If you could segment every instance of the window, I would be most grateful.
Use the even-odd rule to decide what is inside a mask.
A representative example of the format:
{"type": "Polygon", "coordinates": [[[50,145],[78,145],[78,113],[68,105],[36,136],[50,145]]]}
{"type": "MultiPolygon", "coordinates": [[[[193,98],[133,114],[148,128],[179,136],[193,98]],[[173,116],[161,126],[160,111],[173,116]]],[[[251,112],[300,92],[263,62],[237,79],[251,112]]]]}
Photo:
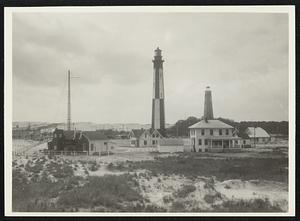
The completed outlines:
{"type": "Polygon", "coordinates": [[[144,145],[147,145],[147,141],[145,139],[144,141],[144,145]]]}
{"type": "Polygon", "coordinates": [[[94,151],[94,144],[92,142],[90,146],[91,147],[91,151],[94,151]]]}
{"type": "Polygon", "coordinates": [[[219,135],[222,135],[222,129],[219,129],[219,135]]]}
{"type": "Polygon", "coordinates": [[[226,135],[229,135],[229,129],[226,129],[226,135]]]}
{"type": "Polygon", "coordinates": [[[155,141],[154,139],[152,142],[152,143],[154,146],[156,142],[155,141]]]}
{"type": "Polygon", "coordinates": [[[153,134],[152,136],[154,139],[155,135],[155,134],[153,134]]]}
{"type": "Polygon", "coordinates": [[[202,143],[202,139],[199,139],[198,141],[198,145],[200,145],[201,147],[202,143]]]}
{"type": "Polygon", "coordinates": [[[191,135],[194,135],[195,134],[195,130],[191,130],[191,135]]]}
{"type": "Polygon", "coordinates": [[[246,141],[244,139],[243,144],[246,144],[246,141]]]}
{"type": "Polygon", "coordinates": [[[205,130],[203,128],[201,131],[201,135],[205,135],[205,130]]]}
{"type": "Polygon", "coordinates": [[[213,135],[213,129],[210,129],[210,135],[213,135]]]}
{"type": "Polygon", "coordinates": [[[205,139],[205,145],[208,145],[208,141],[209,140],[205,139]]]}

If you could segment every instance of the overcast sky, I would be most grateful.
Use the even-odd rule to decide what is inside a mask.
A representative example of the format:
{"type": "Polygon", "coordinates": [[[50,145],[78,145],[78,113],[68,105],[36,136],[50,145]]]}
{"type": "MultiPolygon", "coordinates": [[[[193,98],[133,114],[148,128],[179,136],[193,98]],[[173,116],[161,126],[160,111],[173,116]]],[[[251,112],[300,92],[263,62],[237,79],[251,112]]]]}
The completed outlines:
{"type": "Polygon", "coordinates": [[[288,120],[288,14],[222,13],[103,13],[14,13],[13,18],[13,121],[34,121],[65,122],[67,115],[67,70],[71,69],[71,74],[77,77],[71,80],[72,96],[72,121],[79,121],[105,123],[151,123],[153,67],[152,61],[155,47],[160,46],[164,60],[165,104],[166,123],[172,123],[190,116],[202,117],[203,111],[205,86],[210,86],[212,90],[214,116],[240,120],[288,120]]]}

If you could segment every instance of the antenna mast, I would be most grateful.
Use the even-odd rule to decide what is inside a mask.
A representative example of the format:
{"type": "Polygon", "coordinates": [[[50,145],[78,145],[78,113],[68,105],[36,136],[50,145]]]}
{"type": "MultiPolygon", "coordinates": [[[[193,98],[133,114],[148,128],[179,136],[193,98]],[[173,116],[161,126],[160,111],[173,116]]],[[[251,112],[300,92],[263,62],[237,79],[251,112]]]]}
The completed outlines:
{"type": "Polygon", "coordinates": [[[70,131],[71,129],[71,101],[70,86],[70,70],[68,70],[68,111],[67,126],[67,130],[70,131]]]}

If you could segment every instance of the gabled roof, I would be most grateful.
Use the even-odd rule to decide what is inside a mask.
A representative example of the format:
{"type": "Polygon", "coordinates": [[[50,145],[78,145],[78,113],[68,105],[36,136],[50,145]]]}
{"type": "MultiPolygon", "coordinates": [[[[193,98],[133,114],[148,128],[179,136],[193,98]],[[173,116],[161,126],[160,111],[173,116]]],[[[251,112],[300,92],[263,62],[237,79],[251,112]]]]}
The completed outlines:
{"type": "Polygon", "coordinates": [[[83,131],[82,134],[84,136],[90,140],[106,140],[109,138],[101,131],[83,131]]]}
{"type": "Polygon", "coordinates": [[[158,129],[155,129],[151,128],[147,131],[149,131],[151,135],[155,133],[159,134],[159,136],[163,137],[158,129]]]}
{"type": "Polygon", "coordinates": [[[251,138],[258,137],[269,138],[270,136],[263,128],[259,127],[248,127],[246,130],[247,135],[251,138]]]}
{"type": "Polygon", "coordinates": [[[72,130],[68,131],[69,130],[64,130],[63,133],[65,139],[69,140],[73,140],[74,136],[74,132],[76,131],[72,130]]]}
{"type": "Polygon", "coordinates": [[[195,129],[199,128],[206,129],[225,129],[223,128],[228,129],[233,128],[233,127],[219,120],[201,120],[201,121],[189,127],[189,129],[195,129]]]}
{"type": "Polygon", "coordinates": [[[153,135],[151,134],[155,133],[159,134],[160,137],[163,137],[159,131],[160,130],[150,128],[151,129],[134,129],[133,128],[132,133],[135,138],[140,138],[144,133],[148,133],[149,135],[153,135]]]}
{"type": "Polygon", "coordinates": [[[133,129],[132,132],[133,136],[137,138],[138,138],[147,130],[141,129],[133,129]]]}

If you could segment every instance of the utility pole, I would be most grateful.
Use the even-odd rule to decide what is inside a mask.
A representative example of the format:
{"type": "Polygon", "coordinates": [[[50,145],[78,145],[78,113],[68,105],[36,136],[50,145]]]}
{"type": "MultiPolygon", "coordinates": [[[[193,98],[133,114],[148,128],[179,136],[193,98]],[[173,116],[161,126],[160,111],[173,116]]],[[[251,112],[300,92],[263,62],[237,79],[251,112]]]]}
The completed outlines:
{"type": "Polygon", "coordinates": [[[70,86],[70,70],[68,70],[68,111],[67,126],[67,130],[70,131],[71,129],[71,96],[70,89],[71,91],[70,86]]]}
{"type": "MultiPolygon", "coordinates": [[[[71,84],[70,79],[71,81],[71,74],[69,69],[68,72],[68,109],[67,124],[67,130],[70,131],[71,129],[71,84]]],[[[73,123],[73,130],[75,127],[75,123],[73,123]]],[[[72,76],[72,78],[79,78],[81,77],[76,77],[72,76]]]]}
{"type": "Polygon", "coordinates": [[[254,125],[254,149],[256,146],[256,140],[255,131],[256,127],[254,125]]]}

